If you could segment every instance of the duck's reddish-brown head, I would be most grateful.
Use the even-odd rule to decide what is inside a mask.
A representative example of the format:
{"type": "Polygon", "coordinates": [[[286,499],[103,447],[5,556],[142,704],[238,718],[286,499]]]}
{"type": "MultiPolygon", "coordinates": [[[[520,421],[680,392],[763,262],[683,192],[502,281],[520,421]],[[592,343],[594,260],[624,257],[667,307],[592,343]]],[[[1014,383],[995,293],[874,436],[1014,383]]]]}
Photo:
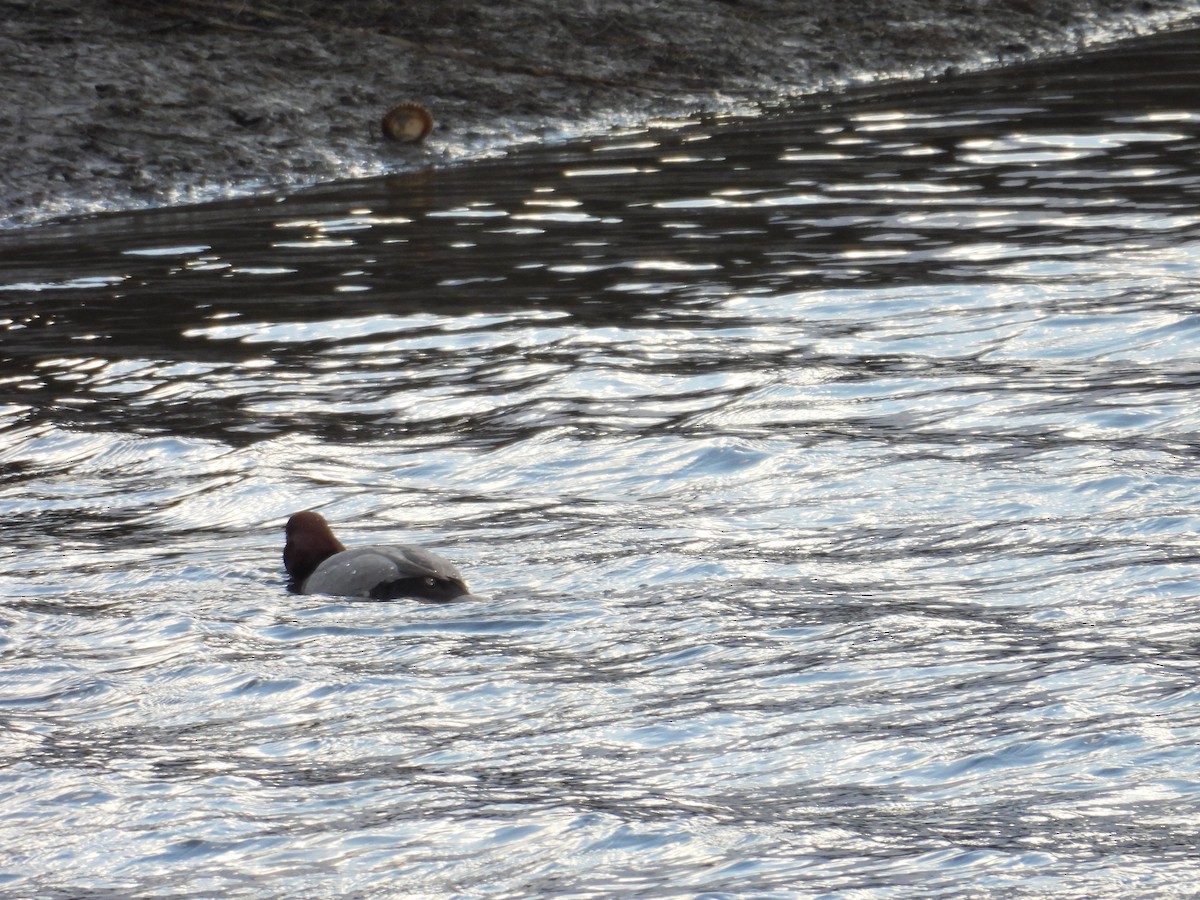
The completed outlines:
{"type": "Polygon", "coordinates": [[[283,556],[284,565],[290,577],[297,582],[303,581],[327,558],[346,549],[335,536],[325,519],[319,514],[311,510],[297,513],[291,516],[286,526],[286,541],[283,556]]]}

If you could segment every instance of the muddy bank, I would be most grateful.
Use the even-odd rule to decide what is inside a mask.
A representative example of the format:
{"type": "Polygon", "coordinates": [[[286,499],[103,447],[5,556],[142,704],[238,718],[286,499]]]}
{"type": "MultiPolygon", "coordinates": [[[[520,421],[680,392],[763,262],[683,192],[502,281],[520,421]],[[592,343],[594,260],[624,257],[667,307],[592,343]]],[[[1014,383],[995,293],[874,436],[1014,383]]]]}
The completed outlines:
{"type": "Polygon", "coordinates": [[[1198,0],[807,0],[610,0],[567,5],[554,0],[410,0],[404,3],[370,0],[355,3],[121,0],[0,0],[0,70],[6,90],[0,93],[0,221],[11,227],[74,213],[188,202],[430,165],[501,151],[515,143],[604,132],[614,124],[709,110],[751,111],[754,105],[860,79],[939,74],[949,66],[972,68],[1076,49],[1089,43],[1165,28],[1200,14],[1198,0]],[[416,99],[434,111],[439,127],[417,147],[390,145],[379,136],[379,118],[394,102],[416,99]]]}

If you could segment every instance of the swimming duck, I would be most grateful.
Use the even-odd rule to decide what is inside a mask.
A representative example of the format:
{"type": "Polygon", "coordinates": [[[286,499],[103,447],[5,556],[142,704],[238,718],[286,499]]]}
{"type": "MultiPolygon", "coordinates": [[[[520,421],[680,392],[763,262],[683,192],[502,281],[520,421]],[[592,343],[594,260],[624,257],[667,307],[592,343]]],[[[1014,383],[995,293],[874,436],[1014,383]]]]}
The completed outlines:
{"type": "Polygon", "coordinates": [[[288,519],[283,560],[294,590],[301,593],[386,600],[408,598],[436,601],[448,601],[467,595],[469,591],[459,571],[448,560],[433,552],[410,545],[379,545],[348,549],[336,538],[326,520],[319,514],[311,510],[296,513],[288,519]]]}

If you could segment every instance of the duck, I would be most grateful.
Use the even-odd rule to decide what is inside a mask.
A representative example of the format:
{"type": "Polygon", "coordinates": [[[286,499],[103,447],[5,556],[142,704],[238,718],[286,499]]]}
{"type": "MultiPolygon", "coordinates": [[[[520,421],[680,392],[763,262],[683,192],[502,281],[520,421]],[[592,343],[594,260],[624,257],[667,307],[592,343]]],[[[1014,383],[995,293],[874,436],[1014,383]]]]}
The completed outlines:
{"type": "Polygon", "coordinates": [[[285,530],[286,538],[283,559],[294,592],[379,600],[390,600],[408,598],[439,602],[453,600],[470,595],[467,585],[457,568],[441,555],[420,547],[400,544],[378,545],[347,549],[337,538],[325,518],[315,511],[306,510],[290,515],[285,530]]]}

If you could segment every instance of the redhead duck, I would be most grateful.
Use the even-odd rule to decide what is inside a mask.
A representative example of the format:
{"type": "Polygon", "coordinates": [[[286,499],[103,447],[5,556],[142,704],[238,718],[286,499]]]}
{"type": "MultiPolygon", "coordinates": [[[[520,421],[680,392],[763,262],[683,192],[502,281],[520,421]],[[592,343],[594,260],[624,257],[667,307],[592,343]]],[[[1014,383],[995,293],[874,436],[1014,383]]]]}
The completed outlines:
{"type": "Polygon", "coordinates": [[[417,547],[405,545],[370,546],[347,550],[335,536],[326,520],[314,511],[302,511],[291,516],[286,526],[286,541],[283,558],[293,589],[300,593],[367,598],[377,600],[408,598],[446,602],[469,594],[461,573],[447,560],[433,552],[417,547]]]}

